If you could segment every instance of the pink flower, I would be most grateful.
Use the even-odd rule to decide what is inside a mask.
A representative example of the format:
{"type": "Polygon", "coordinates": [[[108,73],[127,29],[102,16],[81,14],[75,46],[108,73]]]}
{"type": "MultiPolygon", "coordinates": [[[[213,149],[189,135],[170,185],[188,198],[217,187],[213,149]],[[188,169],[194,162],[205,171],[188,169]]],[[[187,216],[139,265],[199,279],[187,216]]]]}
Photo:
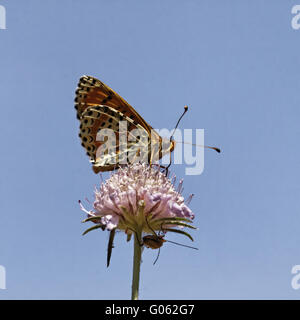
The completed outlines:
{"type": "Polygon", "coordinates": [[[186,203],[181,193],[183,189],[181,180],[177,188],[174,185],[176,179],[175,177],[171,180],[157,167],[144,164],[133,164],[120,169],[112,175],[106,182],[102,183],[99,190],[95,189],[95,200],[93,206],[93,210],[87,211],[81,206],[84,211],[88,213],[88,218],[84,221],[92,221],[103,229],[112,230],[116,228],[123,230],[128,234],[140,230],[147,233],[153,233],[153,230],[164,231],[176,227],[192,227],[182,221],[190,222],[194,217],[193,213],[187,206],[192,197],[191,195],[186,203]]]}

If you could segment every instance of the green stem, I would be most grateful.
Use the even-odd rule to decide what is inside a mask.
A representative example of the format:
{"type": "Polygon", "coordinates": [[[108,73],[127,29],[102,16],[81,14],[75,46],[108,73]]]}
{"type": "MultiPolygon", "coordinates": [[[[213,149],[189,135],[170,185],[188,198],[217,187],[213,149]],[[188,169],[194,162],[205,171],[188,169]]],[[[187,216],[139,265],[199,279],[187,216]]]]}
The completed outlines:
{"type": "Polygon", "coordinates": [[[131,299],[134,300],[138,300],[139,292],[139,287],[140,269],[141,259],[142,247],[140,244],[139,239],[141,239],[142,232],[136,232],[134,239],[134,250],[133,265],[133,269],[132,288],[132,294],[131,299]]]}

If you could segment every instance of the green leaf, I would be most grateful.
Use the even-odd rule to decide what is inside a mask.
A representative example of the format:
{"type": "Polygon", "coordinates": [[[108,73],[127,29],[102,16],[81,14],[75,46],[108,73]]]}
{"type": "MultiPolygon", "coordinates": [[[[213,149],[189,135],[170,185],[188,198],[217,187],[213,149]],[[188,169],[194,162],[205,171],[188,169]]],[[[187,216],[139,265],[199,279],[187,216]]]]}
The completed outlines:
{"type": "Polygon", "coordinates": [[[181,230],[173,229],[169,228],[165,228],[164,231],[172,232],[182,234],[186,236],[191,240],[194,241],[194,240],[191,235],[186,232],[185,232],[181,230]]]}

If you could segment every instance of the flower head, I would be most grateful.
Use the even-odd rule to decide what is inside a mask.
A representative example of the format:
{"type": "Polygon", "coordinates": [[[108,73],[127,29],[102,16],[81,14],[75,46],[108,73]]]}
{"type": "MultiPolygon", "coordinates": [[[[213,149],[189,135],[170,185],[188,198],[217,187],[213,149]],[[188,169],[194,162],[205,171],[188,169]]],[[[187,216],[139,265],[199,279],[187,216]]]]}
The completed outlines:
{"type": "Polygon", "coordinates": [[[191,199],[191,195],[186,203],[181,193],[183,189],[181,180],[177,188],[174,185],[176,178],[170,179],[156,167],[143,164],[133,164],[120,169],[115,173],[105,182],[101,184],[100,189],[95,189],[95,199],[92,211],[87,211],[82,207],[88,214],[88,221],[92,221],[108,230],[112,230],[116,228],[123,230],[128,234],[139,231],[149,233],[153,233],[154,230],[171,231],[177,226],[181,227],[190,226],[184,222],[190,222],[194,218],[194,214],[187,206],[191,199]]]}

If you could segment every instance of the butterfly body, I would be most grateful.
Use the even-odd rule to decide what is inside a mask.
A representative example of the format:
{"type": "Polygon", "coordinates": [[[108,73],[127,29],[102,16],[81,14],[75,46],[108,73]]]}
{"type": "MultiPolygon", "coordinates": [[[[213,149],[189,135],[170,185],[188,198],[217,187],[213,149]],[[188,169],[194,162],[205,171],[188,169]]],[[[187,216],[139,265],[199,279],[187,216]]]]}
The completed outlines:
{"type": "Polygon", "coordinates": [[[151,163],[155,160],[159,160],[164,155],[174,150],[175,145],[175,141],[164,140],[126,101],[110,88],[98,79],[90,76],[84,76],[80,78],[76,92],[75,107],[80,124],[80,131],[79,136],[85,149],[93,165],[93,169],[95,173],[113,170],[126,163],[129,153],[132,161],[136,159],[143,162],[151,163]],[[108,142],[97,138],[104,132],[115,132],[115,139],[108,142]],[[126,137],[124,142],[120,128],[120,122],[126,125],[126,131],[123,130],[126,137]],[[105,152],[101,154],[101,148],[102,150],[106,147],[105,152]],[[134,130],[138,135],[131,134],[134,130]],[[142,159],[137,155],[142,153],[142,159]]]}

